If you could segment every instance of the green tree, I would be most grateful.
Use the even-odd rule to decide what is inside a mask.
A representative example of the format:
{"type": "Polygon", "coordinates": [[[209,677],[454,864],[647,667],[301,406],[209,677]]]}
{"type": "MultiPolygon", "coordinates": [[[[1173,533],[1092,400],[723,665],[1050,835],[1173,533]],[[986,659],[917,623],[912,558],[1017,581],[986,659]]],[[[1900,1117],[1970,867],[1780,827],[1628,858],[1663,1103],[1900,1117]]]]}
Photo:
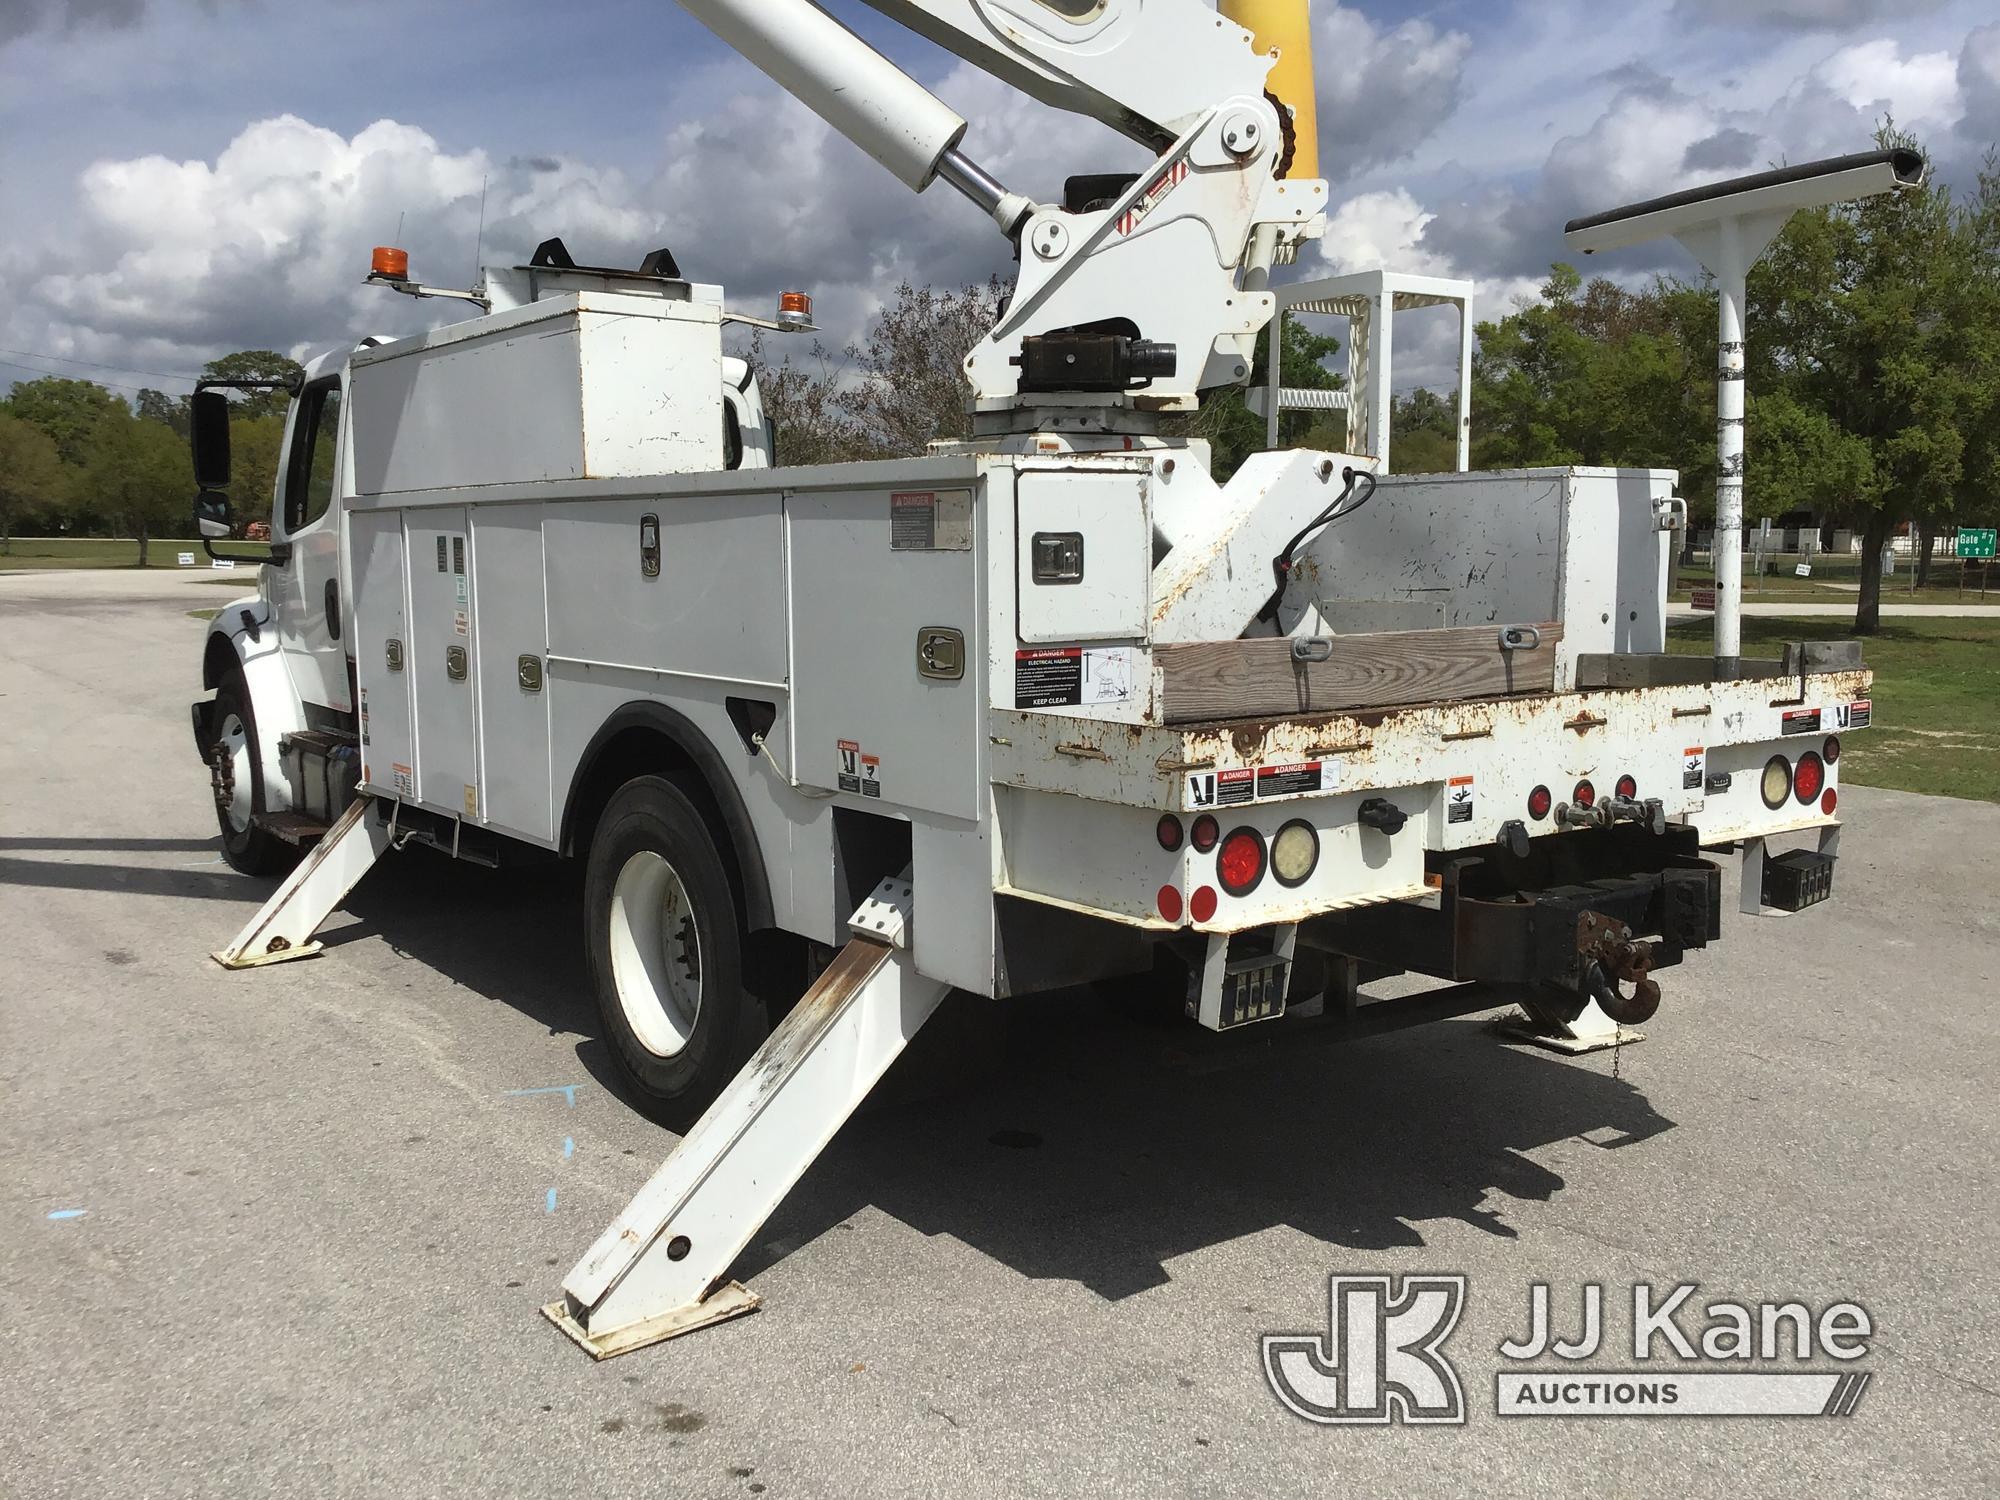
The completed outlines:
{"type": "MultiPolygon", "coordinates": [[[[270,350],[238,351],[210,361],[203,368],[203,378],[215,380],[271,380],[297,382],[303,379],[303,365],[289,357],[270,350]]],[[[291,399],[287,390],[237,392],[236,399],[245,417],[284,415],[291,399]]]]}
{"type": "Polygon", "coordinates": [[[1421,388],[1395,400],[1392,421],[1392,472],[1403,474],[1436,474],[1456,471],[1458,460],[1458,417],[1456,393],[1442,394],[1421,388]]]}
{"type": "MultiPolygon", "coordinates": [[[[1245,390],[1232,387],[1206,396],[1196,417],[1176,419],[1167,423],[1168,432],[1209,442],[1212,472],[1217,483],[1226,483],[1248,457],[1267,448],[1267,419],[1252,409],[1245,390]]],[[[1281,386],[1294,389],[1339,390],[1346,380],[1326,366],[1343,348],[1337,337],[1318,333],[1299,319],[1290,319],[1285,323],[1281,352],[1281,386]]],[[[1310,411],[1288,411],[1281,415],[1278,448],[1309,447],[1343,451],[1348,444],[1344,419],[1337,425],[1310,411]]],[[[1267,378],[1270,342],[1267,336],[1258,340],[1250,389],[1261,390],[1267,378]]]]}
{"type": "Polygon", "coordinates": [[[166,426],[184,440],[188,438],[190,429],[190,398],[186,395],[175,397],[153,388],[145,388],[138,393],[137,414],[143,420],[154,421],[166,426]]]}
{"type": "Polygon", "coordinates": [[[119,413],[106,416],[94,431],[78,485],[90,505],[115,526],[139,539],[139,567],[147,564],[150,538],[169,533],[186,517],[194,490],[191,461],[186,446],[163,424],[139,420],[121,406],[119,413]]]}
{"type": "Polygon", "coordinates": [[[103,387],[87,380],[46,377],[16,385],[7,401],[12,414],[41,430],[55,445],[62,463],[80,467],[88,459],[91,440],[98,425],[108,417],[131,414],[124,401],[103,387]]]}
{"type": "MultiPolygon", "coordinates": [[[[1823,412],[1828,440],[1865,446],[1868,462],[1852,464],[1861,481],[1845,508],[1862,523],[1863,558],[1855,630],[1864,636],[1880,629],[1881,556],[1903,523],[1947,514],[1967,477],[1965,424],[1980,409],[1979,337],[1966,321],[1991,314],[1980,305],[1975,218],[1955,205],[1948,187],[1934,180],[1927,186],[1796,216],[1753,277],[1752,361],[1801,406],[1823,412]]],[[[1883,146],[1921,148],[1913,138],[1887,124],[1878,137],[1883,146]]],[[[1753,448],[1750,486],[1761,483],[1753,448]]]]}
{"type": "Polygon", "coordinates": [[[13,532],[18,518],[49,504],[65,490],[68,478],[55,444],[40,428],[5,410],[0,410],[0,554],[11,553],[13,532]]]}

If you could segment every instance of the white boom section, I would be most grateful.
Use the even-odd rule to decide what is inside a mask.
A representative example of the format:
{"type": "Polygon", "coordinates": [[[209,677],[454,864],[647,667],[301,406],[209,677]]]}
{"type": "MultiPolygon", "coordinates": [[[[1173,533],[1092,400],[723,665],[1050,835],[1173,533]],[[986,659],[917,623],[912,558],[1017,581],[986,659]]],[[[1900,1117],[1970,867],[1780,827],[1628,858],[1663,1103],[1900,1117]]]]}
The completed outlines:
{"type": "Polygon", "coordinates": [[[909,944],[912,909],[910,871],[883,883],[850,921],[852,940],[564,1280],[564,1298],[543,1308],[546,1316],[597,1359],[618,1355],[755,1310],[756,1294],[724,1277],[733,1261],[941,1002],[950,986],[916,973],[909,944]]]}
{"type": "Polygon", "coordinates": [[[1093,117],[1157,150],[1190,130],[1218,101],[1234,96],[1260,97],[1273,59],[1255,50],[1250,32],[1219,15],[1205,0],[969,0],[865,0],[870,6],[1050,106],[1093,117]]]}
{"type": "Polygon", "coordinates": [[[231,942],[211,956],[226,968],[243,968],[310,956],[320,951],[320,945],[312,940],[318,928],[388,848],[394,831],[369,815],[375,806],[372,798],[357,798],[231,942]]]}
{"type": "Polygon", "coordinates": [[[917,193],[923,191],[935,177],[939,159],[963,138],[967,123],[914,80],[809,0],[680,0],[683,7],[917,193]]]}

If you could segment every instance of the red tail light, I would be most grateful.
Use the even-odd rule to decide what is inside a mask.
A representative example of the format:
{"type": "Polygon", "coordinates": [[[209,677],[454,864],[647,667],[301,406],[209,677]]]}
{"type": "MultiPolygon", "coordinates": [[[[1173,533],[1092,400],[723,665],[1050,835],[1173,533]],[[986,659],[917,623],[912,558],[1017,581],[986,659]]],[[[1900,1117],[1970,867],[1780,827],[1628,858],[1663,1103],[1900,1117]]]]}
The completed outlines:
{"type": "Polygon", "coordinates": [[[1828,787],[1821,800],[1821,810],[1824,816],[1832,816],[1836,811],[1838,804],[1838,796],[1836,790],[1828,787]]]}
{"type": "Polygon", "coordinates": [[[1201,886],[1195,892],[1189,902],[1189,911],[1192,918],[1196,923],[1207,923],[1215,918],[1219,905],[1219,898],[1213,887],[1201,886]]]}
{"type": "Polygon", "coordinates": [[[1214,817],[1204,814],[1196,819],[1192,828],[1192,846],[1198,852],[1205,854],[1214,849],[1220,838],[1219,825],[1214,817]]]}
{"type": "Polygon", "coordinates": [[[1242,828],[1232,832],[1223,840],[1217,860],[1217,874],[1223,889],[1232,896],[1243,897],[1255,890],[1265,874],[1267,858],[1264,840],[1254,829],[1242,828]]]}
{"type": "Polygon", "coordinates": [[[1184,831],[1180,820],[1172,814],[1161,816],[1157,826],[1156,834],[1159,845],[1165,851],[1170,853],[1180,851],[1184,840],[1184,831]]]}
{"type": "Polygon", "coordinates": [[[1587,809],[1594,806],[1597,794],[1593,784],[1588,780],[1583,780],[1576,785],[1571,800],[1578,807],[1587,809]]]}
{"type": "Polygon", "coordinates": [[[1809,751],[1797,761],[1793,776],[1794,794],[1801,805],[1809,806],[1818,800],[1826,787],[1826,774],[1825,765],[1818,753],[1809,751]]]}
{"type": "Polygon", "coordinates": [[[1837,765],[1842,751],[1841,741],[1836,735],[1826,739],[1823,751],[1825,761],[1829,765],[1837,765]]]}
{"type": "Polygon", "coordinates": [[[1174,886],[1163,886],[1159,891],[1156,899],[1159,912],[1163,919],[1170,923],[1179,924],[1183,914],[1183,900],[1180,890],[1174,886]]]}
{"type": "Polygon", "coordinates": [[[1624,774],[1618,779],[1615,789],[1617,797],[1629,800],[1637,797],[1638,785],[1635,777],[1629,774],[1624,774]]]}
{"type": "Polygon", "coordinates": [[[1553,804],[1553,794],[1547,786],[1536,786],[1528,798],[1528,811],[1535,821],[1545,820],[1550,814],[1553,804]]]}

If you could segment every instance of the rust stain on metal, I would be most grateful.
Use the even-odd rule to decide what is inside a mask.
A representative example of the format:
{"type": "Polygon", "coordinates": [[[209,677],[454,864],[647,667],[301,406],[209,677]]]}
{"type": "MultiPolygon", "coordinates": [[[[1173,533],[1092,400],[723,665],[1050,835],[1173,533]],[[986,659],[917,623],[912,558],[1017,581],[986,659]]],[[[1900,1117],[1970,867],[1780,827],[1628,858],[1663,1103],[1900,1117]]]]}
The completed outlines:
{"type": "Polygon", "coordinates": [[[1056,746],[1056,754],[1074,759],[1098,761],[1108,761],[1112,758],[1101,748],[1090,744],[1065,744],[1056,746]]]}
{"type": "Polygon", "coordinates": [[[1572,719],[1565,721],[1564,728],[1580,734],[1605,727],[1609,722],[1605,717],[1593,714],[1586,710],[1572,719]]]}
{"type": "Polygon", "coordinates": [[[1492,738],[1494,734],[1493,726],[1489,725],[1478,729],[1444,733],[1441,737],[1445,743],[1457,743],[1492,738]]]}

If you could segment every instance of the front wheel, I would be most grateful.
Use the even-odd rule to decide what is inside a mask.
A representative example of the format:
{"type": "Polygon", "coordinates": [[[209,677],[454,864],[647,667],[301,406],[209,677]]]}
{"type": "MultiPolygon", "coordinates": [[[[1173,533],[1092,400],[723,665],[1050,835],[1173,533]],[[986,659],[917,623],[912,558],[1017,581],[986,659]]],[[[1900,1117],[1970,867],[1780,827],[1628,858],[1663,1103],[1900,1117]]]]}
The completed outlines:
{"type": "Polygon", "coordinates": [[[261,760],[247,685],[240,672],[231,672],[218,689],[212,711],[213,738],[209,752],[212,788],[216,804],[224,859],[233,868],[246,875],[265,876],[283,873],[297,861],[297,851],[257,826],[254,818],[265,808],[261,760]]]}
{"type": "Polygon", "coordinates": [[[588,855],[585,908],[591,969],[605,1037],[634,1101],[645,1114],[674,1130],[686,1131],[723,1089],[764,1034],[764,1011],[744,986],[740,927],[727,873],[699,813],[685,793],[664,778],[648,777],[629,782],[613,796],[600,821],[588,855]]]}

